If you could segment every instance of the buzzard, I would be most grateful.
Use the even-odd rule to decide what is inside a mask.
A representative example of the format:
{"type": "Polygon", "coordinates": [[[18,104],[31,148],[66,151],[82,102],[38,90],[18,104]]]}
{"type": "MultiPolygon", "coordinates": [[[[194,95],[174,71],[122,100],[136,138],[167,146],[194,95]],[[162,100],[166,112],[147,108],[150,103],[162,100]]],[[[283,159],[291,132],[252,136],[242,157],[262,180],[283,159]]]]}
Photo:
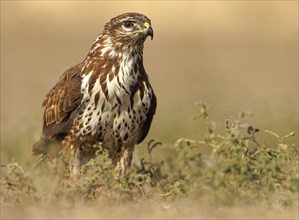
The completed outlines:
{"type": "Polygon", "coordinates": [[[143,49],[145,40],[149,36],[153,39],[153,32],[150,19],[140,13],[125,13],[111,19],[104,27],[103,31],[94,42],[84,61],[70,68],[63,73],[56,84],[48,93],[42,104],[44,108],[42,136],[39,141],[33,146],[33,154],[47,154],[54,143],[58,143],[60,152],[71,152],[72,172],[77,174],[81,165],[93,158],[99,146],[107,149],[115,167],[113,172],[115,176],[123,175],[130,165],[135,145],[143,141],[149,131],[156,108],[156,98],[143,64],[143,49]]]}

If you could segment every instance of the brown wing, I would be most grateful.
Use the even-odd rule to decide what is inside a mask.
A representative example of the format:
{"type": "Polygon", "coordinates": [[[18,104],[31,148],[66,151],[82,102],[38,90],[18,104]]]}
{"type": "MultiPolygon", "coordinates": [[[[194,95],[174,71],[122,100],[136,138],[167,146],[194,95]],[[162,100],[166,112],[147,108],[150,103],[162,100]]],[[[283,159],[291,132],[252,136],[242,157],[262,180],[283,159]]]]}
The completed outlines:
{"type": "Polygon", "coordinates": [[[144,140],[148,133],[152,122],[153,117],[155,113],[157,104],[156,96],[155,95],[153,91],[153,95],[152,97],[150,106],[149,110],[147,114],[147,118],[145,122],[143,124],[139,132],[137,139],[137,144],[141,143],[144,140]]]}
{"type": "Polygon", "coordinates": [[[43,119],[44,123],[42,132],[44,138],[52,139],[64,134],[68,132],[72,125],[73,116],[76,110],[80,104],[83,96],[81,93],[81,77],[80,75],[83,64],[79,64],[64,72],[57,83],[49,92],[44,100],[42,105],[45,109],[43,119]]]}

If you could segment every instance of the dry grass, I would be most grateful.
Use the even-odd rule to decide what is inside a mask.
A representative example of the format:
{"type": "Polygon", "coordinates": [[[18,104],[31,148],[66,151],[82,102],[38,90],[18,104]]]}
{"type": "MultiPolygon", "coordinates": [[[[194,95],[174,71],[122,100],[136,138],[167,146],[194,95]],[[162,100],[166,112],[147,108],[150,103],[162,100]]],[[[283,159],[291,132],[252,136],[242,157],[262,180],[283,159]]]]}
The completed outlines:
{"type": "Polygon", "coordinates": [[[264,218],[276,216],[276,218],[295,218],[298,214],[297,207],[299,171],[298,160],[298,149],[287,141],[294,136],[294,131],[281,137],[272,131],[265,131],[275,139],[276,144],[271,146],[265,143],[260,143],[257,137],[259,130],[245,121],[248,114],[242,112],[238,119],[227,119],[225,132],[216,130],[215,124],[210,118],[207,105],[199,102],[199,114],[196,118],[202,119],[206,127],[205,140],[194,140],[181,138],[173,145],[150,141],[147,146],[147,152],[143,154],[137,149],[132,167],[128,173],[119,180],[115,180],[111,173],[112,165],[107,153],[103,152],[96,158],[81,168],[81,174],[79,178],[73,178],[67,174],[61,174],[58,165],[52,160],[45,160],[33,168],[20,165],[14,161],[3,167],[8,171],[1,177],[1,195],[2,215],[6,218],[45,218],[112,218],[203,218],[207,217],[214,218],[224,217],[229,218],[264,218]],[[57,212],[52,212],[45,208],[62,210],[57,212]],[[10,212],[17,207],[17,213],[10,212]],[[155,158],[156,153],[161,156],[155,158]]]}
{"type": "Polygon", "coordinates": [[[225,207],[220,208],[211,206],[202,201],[192,201],[181,202],[173,204],[152,202],[131,203],[114,206],[103,204],[99,204],[95,206],[86,206],[86,204],[78,204],[72,209],[67,209],[59,207],[42,205],[19,207],[17,213],[15,208],[10,208],[2,209],[2,218],[27,219],[298,219],[298,212],[295,208],[285,209],[281,209],[281,207],[272,207],[260,205],[225,207]]]}

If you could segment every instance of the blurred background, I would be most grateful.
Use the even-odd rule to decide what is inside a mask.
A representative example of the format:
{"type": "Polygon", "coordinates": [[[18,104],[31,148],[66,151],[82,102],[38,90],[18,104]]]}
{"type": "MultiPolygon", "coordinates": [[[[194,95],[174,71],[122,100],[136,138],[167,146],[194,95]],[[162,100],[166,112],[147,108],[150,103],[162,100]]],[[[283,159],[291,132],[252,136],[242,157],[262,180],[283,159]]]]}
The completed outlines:
{"type": "Polygon", "coordinates": [[[113,17],[125,12],[138,12],[147,15],[152,21],[155,36],[153,41],[147,40],[144,52],[144,64],[158,99],[158,108],[148,139],[154,138],[163,142],[173,142],[182,137],[201,139],[204,131],[197,121],[191,119],[198,114],[198,108],[193,104],[198,101],[209,103],[211,116],[219,129],[223,129],[225,118],[236,117],[240,111],[251,111],[255,116],[249,121],[262,130],[270,129],[281,135],[294,131],[298,134],[298,1],[197,1],[193,2],[167,1],[163,2],[155,1],[86,1],[29,1],[1,1],[1,138],[2,144],[21,136],[28,136],[27,142],[23,144],[24,151],[30,153],[32,143],[39,138],[42,124],[42,113],[41,104],[46,94],[56,82],[58,78],[67,68],[80,62],[84,59],[93,41],[102,30],[105,23],[113,17]]]}

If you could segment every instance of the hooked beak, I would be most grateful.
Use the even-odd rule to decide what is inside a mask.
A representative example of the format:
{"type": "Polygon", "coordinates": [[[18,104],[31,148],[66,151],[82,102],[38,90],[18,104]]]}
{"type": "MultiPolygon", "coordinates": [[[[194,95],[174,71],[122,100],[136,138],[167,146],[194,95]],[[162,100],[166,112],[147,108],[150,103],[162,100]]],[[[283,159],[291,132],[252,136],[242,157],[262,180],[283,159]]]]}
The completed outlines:
{"type": "Polygon", "coordinates": [[[145,28],[146,28],[144,32],[147,36],[151,36],[151,41],[153,39],[154,33],[152,28],[148,22],[145,22],[144,24],[145,28]]]}

